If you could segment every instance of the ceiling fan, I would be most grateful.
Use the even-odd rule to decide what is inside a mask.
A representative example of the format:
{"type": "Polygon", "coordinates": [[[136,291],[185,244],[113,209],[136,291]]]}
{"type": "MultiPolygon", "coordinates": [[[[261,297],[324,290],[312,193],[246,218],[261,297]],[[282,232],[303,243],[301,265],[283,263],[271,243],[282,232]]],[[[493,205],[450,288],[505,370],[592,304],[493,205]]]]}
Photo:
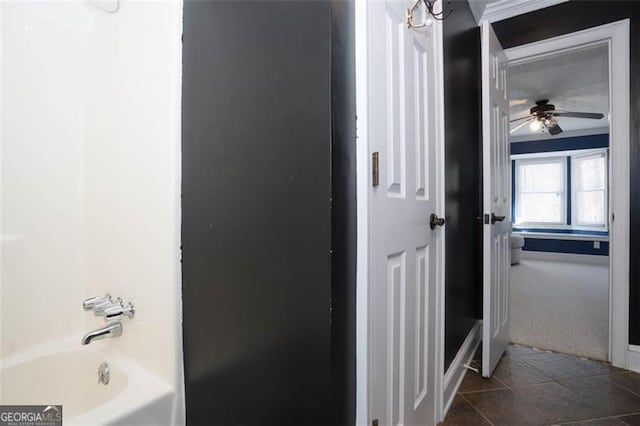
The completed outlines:
{"type": "Polygon", "coordinates": [[[510,134],[514,132],[528,124],[530,124],[532,130],[538,130],[544,128],[552,135],[557,135],[563,132],[562,128],[558,125],[558,117],[565,117],[591,119],[602,119],[605,115],[601,113],[578,112],[564,111],[555,109],[555,105],[549,103],[547,99],[535,101],[536,105],[530,109],[530,114],[524,117],[519,118],[509,121],[512,123],[522,121],[510,130],[510,134]]]}

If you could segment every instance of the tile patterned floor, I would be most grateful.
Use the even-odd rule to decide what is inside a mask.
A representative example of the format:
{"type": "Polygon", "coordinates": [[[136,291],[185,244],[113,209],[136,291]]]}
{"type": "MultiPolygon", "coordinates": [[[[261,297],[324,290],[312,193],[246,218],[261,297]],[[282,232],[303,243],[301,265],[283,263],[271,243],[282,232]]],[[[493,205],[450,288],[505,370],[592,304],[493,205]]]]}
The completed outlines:
{"type": "MultiPolygon", "coordinates": [[[[616,368],[604,363],[552,352],[547,352],[523,346],[511,345],[498,365],[492,378],[486,379],[469,370],[442,425],[585,425],[594,426],[625,425],[640,425],[640,374],[616,368]]],[[[479,360],[475,359],[474,365],[479,367],[479,360]]]]}

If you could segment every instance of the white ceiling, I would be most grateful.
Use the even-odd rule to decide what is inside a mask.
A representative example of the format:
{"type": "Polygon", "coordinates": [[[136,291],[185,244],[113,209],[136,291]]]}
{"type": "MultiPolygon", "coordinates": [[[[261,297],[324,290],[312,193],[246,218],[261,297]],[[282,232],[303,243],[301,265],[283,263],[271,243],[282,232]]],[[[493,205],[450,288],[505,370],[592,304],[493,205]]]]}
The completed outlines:
{"type": "MultiPolygon", "coordinates": [[[[559,110],[570,111],[603,113],[606,117],[600,120],[569,118],[559,118],[558,124],[566,133],[574,131],[582,132],[589,129],[600,129],[608,127],[608,50],[606,46],[597,46],[510,67],[508,75],[508,83],[511,119],[519,118],[529,114],[529,109],[534,106],[536,100],[547,99],[559,110]]],[[[525,137],[541,133],[541,131],[532,131],[527,125],[510,134],[514,138],[525,137]]]]}

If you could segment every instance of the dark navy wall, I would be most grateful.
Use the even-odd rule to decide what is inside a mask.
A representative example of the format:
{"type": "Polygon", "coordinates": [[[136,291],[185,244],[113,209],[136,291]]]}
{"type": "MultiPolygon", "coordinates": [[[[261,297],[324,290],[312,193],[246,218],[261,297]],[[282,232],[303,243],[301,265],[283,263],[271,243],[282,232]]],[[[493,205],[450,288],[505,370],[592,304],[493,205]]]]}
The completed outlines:
{"type": "Polygon", "coordinates": [[[480,46],[479,31],[467,1],[456,1],[451,15],[443,22],[444,64],[445,142],[446,241],[445,290],[445,370],[449,365],[482,312],[481,271],[482,254],[481,245],[481,226],[476,217],[481,216],[481,181],[480,72],[480,46]]]}
{"type": "Polygon", "coordinates": [[[520,142],[515,142],[511,143],[511,154],[545,153],[548,152],[574,150],[601,148],[605,148],[609,146],[609,134],[599,134],[597,135],[592,135],[575,137],[557,138],[541,140],[536,140],[520,142]]]}
{"type": "Polygon", "coordinates": [[[356,397],[356,293],[357,238],[356,165],[355,44],[355,3],[351,0],[331,0],[331,182],[331,310],[332,314],[331,325],[332,421],[333,425],[350,425],[355,423],[356,397]]]}
{"type": "Polygon", "coordinates": [[[183,322],[186,418],[189,425],[312,425],[351,425],[355,420],[355,106],[353,46],[353,2],[340,1],[192,1],[184,3],[182,127],[182,228],[183,322]]]}
{"type": "Polygon", "coordinates": [[[592,240],[570,240],[558,239],[536,238],[525,238],[525,245],[522,250],[529,251],[559,253],[582,254],[589,255],[608,256],[609,252],[609,242],[605,241],[601,241],[599,250],[593,247],[594,244],[592,240]]]}

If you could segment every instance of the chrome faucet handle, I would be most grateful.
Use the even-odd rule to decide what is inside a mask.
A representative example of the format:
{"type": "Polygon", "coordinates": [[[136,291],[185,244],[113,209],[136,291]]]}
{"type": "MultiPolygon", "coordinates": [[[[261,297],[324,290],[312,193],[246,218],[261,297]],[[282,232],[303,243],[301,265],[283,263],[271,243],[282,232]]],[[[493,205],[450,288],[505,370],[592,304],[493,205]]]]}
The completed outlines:
{"type": "Polygon", "coordinates": [[[90,310],[94,309],[95,306],[105,302],[107,301],[111,302],[111,295],[108,293],[106,293],[105,296],[97,296],[89,298],[83,301],[83,309],[86,310],[90,310]]]}
{"type": "Polygon", "coordinates": [[[105,309],[105,321],[109,322],[127,315],[128,318],[133,318],[135,315],[135,310],[133,305],[130,301],[126,306],[121,300],[120,303],[117,305],[112,306],[105,309]]]}
{"type": "Polygon", "coordinates": [[[113,298],[106,301],[96,305],[93,308],[94,315],[99,316],[104,316],[107,309],[118,306],[122,303],[122,299],[118,297],[114,302],[113,298]]]}

